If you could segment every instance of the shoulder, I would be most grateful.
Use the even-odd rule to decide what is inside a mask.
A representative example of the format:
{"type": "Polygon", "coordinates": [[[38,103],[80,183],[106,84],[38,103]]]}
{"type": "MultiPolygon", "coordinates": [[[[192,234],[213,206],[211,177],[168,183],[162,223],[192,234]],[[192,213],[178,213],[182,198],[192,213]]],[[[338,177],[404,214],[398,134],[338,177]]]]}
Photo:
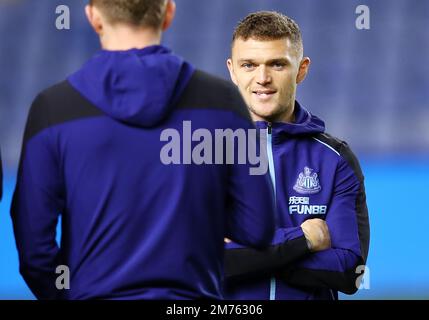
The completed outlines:
{"type": "Polygon", "coordinates": [[[49,127],[69,121],[84,117],[102,115],[102,112],[87,100],[65,80],[50,87],[40,92],[34,100],[30,109],[27,124],[27,128],[26,139],[49,127]]]}
{"type": "Polygon", "coordinates": [[[357,177],[361,180],[363,179],[363,174],[357,157],[351,149],[347,142],[331,135],[327,133],[321,133],[314,136],[313,138],[321,143],[325,144],[327,147],[332,149],[332,151],[336,152],[338,156],[348,164],[354,172],[357,177]]]}
{"type": "Polygon", "coordinates": [[[231,82],[197,69],[191,78],[183,94],[178,103],[178,108],[205,108],[227,110],[232,111],[251,122],[249,112],[237,88],[231,82]]]}
{"type": "Polygon", "coordinates": [[[65,80],[46,89],[39,94],[38,97],[52,115],[54,121],[61,117],[65,119],[69,117],[87,115],[99,114],[103,113],[84,97],[66,80],[65,80]]]}

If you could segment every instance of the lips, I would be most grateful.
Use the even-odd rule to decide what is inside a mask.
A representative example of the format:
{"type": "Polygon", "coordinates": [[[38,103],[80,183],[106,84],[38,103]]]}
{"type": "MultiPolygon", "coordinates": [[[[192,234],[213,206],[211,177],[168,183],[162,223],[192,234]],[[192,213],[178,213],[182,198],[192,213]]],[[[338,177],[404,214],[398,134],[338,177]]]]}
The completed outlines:
{"type": "Polygon", "coordinates": [[[262,101],[266,101],[270,99],[276,92],[275,90],[269,89],[260,89],[256,90],[253,90],[252,93],[258,100],[262,101]]]}
{"type": "Polygon", "coordinates": [[[251,92],[258,95],[270,95],[276,93],[276,91],[275,90],[265,89],[263,90],[255,90],[251,92]]]}

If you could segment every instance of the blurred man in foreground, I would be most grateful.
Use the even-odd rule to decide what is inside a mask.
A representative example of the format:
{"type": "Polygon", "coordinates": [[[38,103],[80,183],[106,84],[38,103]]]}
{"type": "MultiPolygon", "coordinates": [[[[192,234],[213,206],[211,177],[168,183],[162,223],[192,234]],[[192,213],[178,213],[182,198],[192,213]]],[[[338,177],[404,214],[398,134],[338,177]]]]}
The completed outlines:
{"type": "Polygon", "coordinates": [[[217,129],[247,130],[253,127],[249,113],[236,88],[228,82],[201,72],[160,44],[162,34],[172,23],[176,5],[170,0],[94,0],[85,8],[88,20],[99,36],[103,49],[68,79],[42,92],[35,100],[30,111],[25,132],[19,172],[12,208],[12,215],[22,275],[37,299],[171,299],[222,298],[221,280],[223,275],[223,241],[224,235],[247,246],[264,247],[270,243],[274,229],[274,214],[271,183],[268,175],[249,175],[249,164],[211,163],[197,164],[188,160],[190,149],[197,140],[187,141],[185,134],[174,143],[185,124],[213,132],[217,129]],[[58,291],[56,268],[63,264],[70,270],[70,289],[58,291]],[[55,240],[55,230],[60,212],[62,217],[62,234],[60,247],[55,240]],[[177,156],[176,145],[183,146],[184,154],[177,156]],[[163,157],[165,146],[170,148],[163,157]]]}

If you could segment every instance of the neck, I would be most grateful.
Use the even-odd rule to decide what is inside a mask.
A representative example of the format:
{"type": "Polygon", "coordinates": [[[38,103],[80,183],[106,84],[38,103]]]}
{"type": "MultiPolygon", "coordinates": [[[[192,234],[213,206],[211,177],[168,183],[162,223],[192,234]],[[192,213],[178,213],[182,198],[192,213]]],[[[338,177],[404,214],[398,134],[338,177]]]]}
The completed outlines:
{"type": "Polygon", "coordinates": [[[107,26],[104,33],[100,37],[101,46],[104,50],[115,51],[122,51],[136,48],[137,49],[141,49],[150,46],[155,45],[159,45],[161,42],[161,31],[157,31],[152,29],[134,27],[126,25],[118,25],[112,26],[107,26]]]}
{"type": "Polygon", "coordinates": [[[287,112],[286,112],[280,116],[274,121],[289,123],[294,123],[295,121],[295,116],[294,109],[295,111],[294,105],[295,107],[294,102],[287,110],[287,112]]]}
{"type": "Polygon", "coordinates": [[[253,121],[254,122],[258,121],[275,122],[294,123],[295,121],[295,103],[294,103],[289,107],[288,107],[286,112],[280,113],[282,114],[266,117],[262,117],[256,114],[250,110],[251,117],[253,121]]]}

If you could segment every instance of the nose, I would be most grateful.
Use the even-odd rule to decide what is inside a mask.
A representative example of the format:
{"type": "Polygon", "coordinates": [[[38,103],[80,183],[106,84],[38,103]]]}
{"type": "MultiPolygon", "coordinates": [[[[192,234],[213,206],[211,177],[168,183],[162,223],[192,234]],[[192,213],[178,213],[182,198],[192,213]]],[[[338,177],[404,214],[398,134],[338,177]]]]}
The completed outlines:
{"type": "Polygon", "coordinates": [[[259,85],[265,85],[271,82],[271,77],[267,68],[265,65],[260,65],[256,81],[259,85]]]}

